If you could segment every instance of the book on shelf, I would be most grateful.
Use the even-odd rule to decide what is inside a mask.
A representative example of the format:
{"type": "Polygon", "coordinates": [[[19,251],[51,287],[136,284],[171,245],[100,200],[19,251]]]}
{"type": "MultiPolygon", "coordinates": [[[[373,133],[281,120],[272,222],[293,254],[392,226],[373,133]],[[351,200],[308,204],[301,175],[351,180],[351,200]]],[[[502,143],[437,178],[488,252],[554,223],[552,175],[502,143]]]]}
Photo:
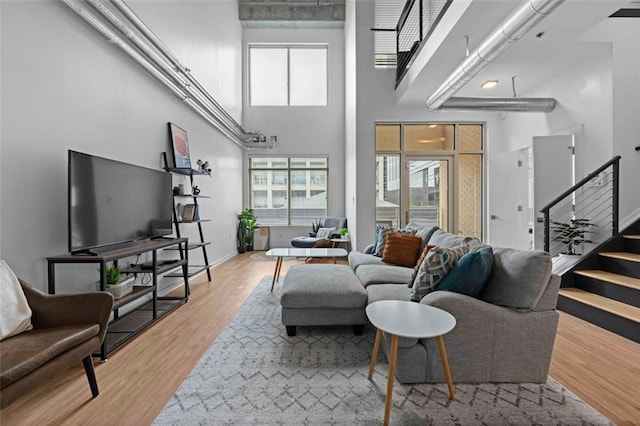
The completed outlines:
{"type": "Polygon", "coordinates": [[[182,221],[185,222],[192,222],[194,219],[194,217],[196,206],[195,204],[185,204],[183,210],[182,217],[182,221]]]}

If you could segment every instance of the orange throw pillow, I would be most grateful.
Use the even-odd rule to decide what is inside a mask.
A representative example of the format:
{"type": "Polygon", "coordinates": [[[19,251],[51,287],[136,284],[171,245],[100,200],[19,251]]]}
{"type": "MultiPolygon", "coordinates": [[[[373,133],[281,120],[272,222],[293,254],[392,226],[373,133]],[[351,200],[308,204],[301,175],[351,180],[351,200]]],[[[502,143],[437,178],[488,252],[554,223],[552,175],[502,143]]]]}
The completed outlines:
{"type": "Polygon", "coordinates": [[[413,283],[422,264],[428,253],[432,248],[437,247],[434,245],[426,245],[423,250],[414,267],[414,270],[412,274],[411,278],[408,283],[408,287],[411,288],[413,287],[413,283]]]}
{"type": "Polygon", "coordinates": [[[420,249],[422,242],[422,238],[414,235],[395,232],[388,232],[382,257],[383,262],[400,266],[410,267],[414,267],[418,258],[420,249]]]}

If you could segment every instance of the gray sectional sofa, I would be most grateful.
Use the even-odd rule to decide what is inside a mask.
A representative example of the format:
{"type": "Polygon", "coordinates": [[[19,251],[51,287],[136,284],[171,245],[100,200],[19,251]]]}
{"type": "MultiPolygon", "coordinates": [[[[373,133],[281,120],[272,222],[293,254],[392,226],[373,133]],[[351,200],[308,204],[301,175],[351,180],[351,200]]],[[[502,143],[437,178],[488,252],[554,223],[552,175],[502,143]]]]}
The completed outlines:
{"type": "MultiPolygon", "coordinates": [[[[444,337],[453,382],[546,382],[559,316],[555,309],[561,277],[551,273],[552,263],[549,254],[541,251],[529,251],[493,247],[494,261],[490,277],[479,297],[473,297],[449,291],[435,291],[426,295],[420,302],[446,310],[456,318],[456,327],[444,337]]],[[[368,304],[381,300],[409,300],[411,290],[408,284],[414,269],[386,264],[368,248],[365,252],[352,251],[349,255],[349,267],[358,280],[346,277],[344,268],[330,281],[349,281],[347,289],[339,287],[344,294],[328,296],[315,281],[322,280],[321,274],[306,274],[303,265],[292,268],[301,268],[292,275],[300,278],[283,282],[283,323],[289,327],[295,325],[356,324],[366,318],[357,312],[368,304]],[[347,322],[342,322],[342,311],[331,305],[338,299],[343,303],[347,299],[352,301],[348,307],[347,322]],[[311,300],[322,300],[323,308],[310,311],[311,305],[299,310],[299,303],[318,303],[311,300]],[[313,275],[313,282],[302,288],[292,283],[313,275]],[[305,299],[304,294],[309,288],[318,293],[305,299]],[[302,318],[314,318],[306,324],[302,318]],[[291,291],[299,293],[292,297],[291,291]]],[[[396,377],[401,383],[445,382],[444,375],[436,340],[401,338],[398,346],[396,377]]],[[[425,229],[416,233],[424,238],[423,245],[430,244],[442,247],[453,247],[462,243],[469,245],[472,251],[487,246],[477,240],[457,236],[436,228],[425,229]]],[[[382,348],[389,357],[390,337],[384,336],[382,348]]]]}
{"type": "MultiPolygon", "coordinates": [[[[555,309],[560,282],[560,277],[551,273],[552,263],[548,253],[539,251],[527,251],[504,248],[494,248],[494,263],[489,280],[478,298],[447,291],[435,291],[424,297],[420,302],[446,310],[456,317],[457,324],[453,331],[445,336],[448,358],[454,382],[546,382],[559,317],[555,309]]],[[[349,264],[367,291],[367,303],[383,300],[408,300],[410,292],[408,284],[413,269],[386,264],[378,257],[368,253],[350,252],[349,264]]],[[[400,339],[396,377],[401,383],[430,382],[444,382],[444,376],[435,339],[400,339]]],[[[436,229],[428,235],[426,243],[444,247],[452,247],[464,243],[470,244],[472,250],[483,247],[482,243],[436,229]]],[[[390,340],[385,336],[383,348],[387,356],[390,340]]]]}

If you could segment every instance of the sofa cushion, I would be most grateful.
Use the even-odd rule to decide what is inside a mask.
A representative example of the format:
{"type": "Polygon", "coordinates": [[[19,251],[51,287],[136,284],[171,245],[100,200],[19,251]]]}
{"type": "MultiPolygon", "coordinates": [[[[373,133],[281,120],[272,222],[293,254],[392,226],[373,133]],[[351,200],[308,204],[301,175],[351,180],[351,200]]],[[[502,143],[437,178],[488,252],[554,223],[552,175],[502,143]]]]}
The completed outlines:
{"type": "Polygon", "coordinates": [[[414,267],[418,258],[420,247],[422,242],[422,238],[409,234],[405,234],[397,232],[388,232],[382,257],[382,261],[389,264],[407,267],[414,267]]]}
{"type": "Polygon", "coordinates": [[[100,328],[99,324],[81,324],[58,327],[36,329],[22,333],[0,342],[0,351],[2,355],[2,362],[0,366],[0,387],[3,388],[25,376],[55,357],[88,340],[99,334],[100,328]]]}
{"type": "Polygon", "coordinates": [[[371,254],[362,253],[357,251],[351,251],[348,255],[348,262],[353,271],[357,270],[359,266],[364,265],[385,265],[381,258],[371,254]]]}
{"type": "Polygon", "coordinates": [[[16,276],[4,260],[0,260],[0,341],[33,328],[31,323],[32,311],[28,304],[26,297],[16,276]]]}
{"type": "Polygon", "coordinates": [[[481,299],[490,303],[517,309],[530,310],[534,308],[542,296],[551,275],[552,263],[549,253],[542,251],[529,251],[513,249],[494,248],[494,263],[490,277],[484,289],[480,295],[481,299]]]}
{"type": "Polygon", "coordinates": [[[414,269],[399,266],[387,265],[362,265],[354,272],[364,287],[375,284],[406,284],[413,270],[414,269]]]}
{"type": "Polygon", "coordinates": [[[414,281],[411,292],[411,300],[418,302],[427,294],[435,289],[436,286],[442,279],[455,265],[460,257],[469,252],[469,247],[463,244],[458,246],[450,248],[442,247],[434,247],[429,251],[422,264],[414,281]]]}
{"type": "Polygon", "coordinates": [[[379,284],[368,286],[366,290],[368,296],[367,305],[377,301],[392,300],[400,300],[409,301],[410,297],[410,291],[405,285],[391,284],[379,284]]]}
{"type": "Polygon", "coordinates": [[[464,294],[469,296],[476,297],[481,293],[490,276],[493,264],[493,251],[491,247],[485,247],[476,251],[470,252],[461,257],[455,265],[436,286],[436,290],[446,290],[464,294]]]}
{"type": "Polygon", "coordinates": [[[411,223],[406,226],[405,229],[415,229],[416,233],[414,234],[422,238],[422,243],[421,248],[422,250],[426,246],[434,232],[440,228],[437,226],[430,227],[417,225],[411,223]]]}

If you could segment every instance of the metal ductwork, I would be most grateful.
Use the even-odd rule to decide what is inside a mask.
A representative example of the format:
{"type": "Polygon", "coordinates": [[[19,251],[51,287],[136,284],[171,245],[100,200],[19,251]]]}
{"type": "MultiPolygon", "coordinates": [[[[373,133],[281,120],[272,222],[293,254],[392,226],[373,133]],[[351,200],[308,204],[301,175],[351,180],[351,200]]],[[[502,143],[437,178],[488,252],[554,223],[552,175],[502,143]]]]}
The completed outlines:
{"type": "Polygon", "coordinates": [[[465,97],[452,97],[442,104],[439,109],[485,110],[492,111],[525,112],[542,112],[547,113],[553,111],[556,105],[556,100],[552,98],[487,98],[465,97]]]}
{"type": "MultiPolygon", "coordinates": [[[[147,71],[166,86],[177,96],[234,143],[243,148],[254,148],[261,147],[255,142],[266,142],[266,137],[259,132],[246,130],[232,118],[229,114],[190,73],[188,68],[183,65],[177,58],[122,1],[112,1],[116,6],[147,39],[147,41],[138,36],[114,14],[100,2],[96,0],[87,0],[90,5],[110,24],[134,46],[129,44],[103,23],[81,3],[76,0],[61,0],[112,43],[122,50],[147,71]],[[149,46],[148,41],[154,46],[157,52],[149,46]]],[[[272,147],[262,143],[263,147],[272,147]]]]}
{"type": "MultiPolygon", "coordinates": [[[[467,57],[450,75],[440,87],[427,98],[426,103],[427,109],[436,110],[442,107],[450,98],[487,65],[498,57],[561,4],[566,0],[528,0],[513,12],[494,30],[467,57]]],[[[539,101],[535,99],[503,99],[504,103],[501,105],[496,98],[492,99],[474,98],[459,98],[467,100],[453,103],[465,104],[474,109],[484,109],[514,111],[514,102],[519,103],[517,111],[539,111],[539,101]],[[481,108],[484,104],[491,105],[491,108],[481,108]]],[[[541,103],[548,103],[549,99],[543,99],[541,103]]],[[[556,100],[552,100],[554,107],[556,100]]],[[[455,108],[463,108],[461,105],[455,108]]]]}

